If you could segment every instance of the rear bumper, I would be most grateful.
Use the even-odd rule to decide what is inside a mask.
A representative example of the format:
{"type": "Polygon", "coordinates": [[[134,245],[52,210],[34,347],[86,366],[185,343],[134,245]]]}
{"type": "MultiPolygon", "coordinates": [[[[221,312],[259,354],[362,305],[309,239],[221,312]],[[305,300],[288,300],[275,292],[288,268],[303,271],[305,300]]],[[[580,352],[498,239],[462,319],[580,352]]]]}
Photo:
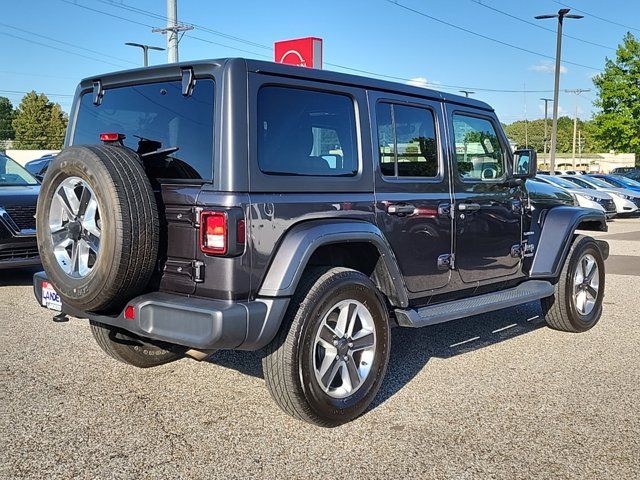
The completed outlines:
{"type": "MultiPolygon", "coordinates": [[[[81,311],[63,303],[61,311],[72,317],[88,319],[125,330],[141,337],[180,345],[202,350],[221,349],[256,350],[266,345],[275,336],[288,305],[289,298],[280,298],[258,299],[246,302],[230,302],[177,295],[163,292],[153,292],[136,297],[126,304],[134,308],[134,319],[125,319],[124,310],[116,315],[107,315],[81,311]]],[[[34,274],[34,292],[39,304],[42,305],[42,283],[48,279],[43,271],[34,274]]]]}

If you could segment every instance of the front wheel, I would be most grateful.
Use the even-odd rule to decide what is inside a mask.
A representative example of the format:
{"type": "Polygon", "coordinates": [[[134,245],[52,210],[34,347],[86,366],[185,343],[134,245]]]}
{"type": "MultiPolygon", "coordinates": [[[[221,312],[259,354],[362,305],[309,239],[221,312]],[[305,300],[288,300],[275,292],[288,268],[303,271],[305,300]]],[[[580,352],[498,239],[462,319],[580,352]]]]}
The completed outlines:
{"type": "Polygon", "coordinates": [[[336,426],[348,422],[363,413],[375,396],[385,375],[389,357],[390,339],[388,312],[381,294],[366,275],[352,269],[327,267],[311,270],[303,279],[291,302],[278,335],[267,348],[267,353],[263,360],[263,368],[268,390],[278,405],[287,413],[298,419],[326,427],[336,426]]]}
{"type": "Polygon", "coordinates": [[[586,331],[593,327],[601,318],[605,283],[605,273],[604,260],[600,248],[594,239],[588,236],[578,235],[574,240],[566,259],[559,279],[555,286],[555,292],[553,296],[541,300],[546,322],[549,326],[555,329],[574,333],[586,331]]]}

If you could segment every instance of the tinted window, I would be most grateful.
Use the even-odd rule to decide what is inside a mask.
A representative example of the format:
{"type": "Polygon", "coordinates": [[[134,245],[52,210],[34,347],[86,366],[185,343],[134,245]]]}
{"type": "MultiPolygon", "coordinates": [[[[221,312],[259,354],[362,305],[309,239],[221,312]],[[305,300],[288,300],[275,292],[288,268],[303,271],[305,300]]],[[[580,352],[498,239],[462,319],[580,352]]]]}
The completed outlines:
{"type": "Polygon", "coordinates": [[[586,182],[580,179],[575,178],[571,177],[572,178],[567,178],[565,179],[583,188],[587,188],[589,189],[593,188],[593,186],[586,182]]]}
{"type": "Polygon", "coordinates": [[[258,163],[261,170],[269,174],[332,176],[354,175],[358,169],[355,115],[354,104],[350,97],[344,95],[282,87],[263,87],[258,94],[258,163]]]}
{"type": "Polygon", "coordinates": [[[379,103],[376,110],[378,133],[380,169],[383,176],[414,177],[436,177],[438,173],[438,165],[437,144],[435,130],[435,120],[432,111],[428,109],[385,103],[379,103]]]}
{"type": "Polygon", "coordinates": [[[99,144],[99,133],[114,132],[125,134],[124,145],[144,155],[146,168],[152,177],[171,179],[212,179],[214,92],[214,80],[198,79],[192,95],[187,97],[182,95],[180,81],[148,84],[107,89],[100,105],[94,105],[92,92],[87,93],[82,96],[73,138],[73,144],[99,144]],[[164,154],[152,154],[160,149],[178,149],[164,154]]]}
{"type": "Polygon", "coordinates": [[[505,155],[492,122],[486,119],[456,114],[453,119],[457,167],[459,176],[466,180],[475,180],[488,181],[500,178],[504,175],[505,169],[504,165],[505,155]]]}
{"type": "Polygon", "coordinates": [[[5,186],[34,185],[38,183],[34,177],[15,161],[4,155],[0,154],[0,187],[5,186]]]}

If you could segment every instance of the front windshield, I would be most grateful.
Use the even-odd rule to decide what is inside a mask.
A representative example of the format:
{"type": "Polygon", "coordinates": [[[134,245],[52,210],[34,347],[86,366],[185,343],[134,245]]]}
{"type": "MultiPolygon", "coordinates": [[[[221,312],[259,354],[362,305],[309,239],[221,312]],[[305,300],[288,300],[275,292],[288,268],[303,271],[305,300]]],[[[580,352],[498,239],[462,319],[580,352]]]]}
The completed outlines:
{"type": "MultiPolygon", "coordinates": [[[[592,189],[593,187],[592,185],[581,179],[574,177],[566,177],[566,181],[568,181],[582,188],[592,189]]],[[[608,189],[611,186],[607,186],[608,189]]]]}
{"type": "Polygon", "coordinates": [[[604,181],[597,178],[591,177],[589,177],[587,181],[593,184],[602,188],[611,188],[610,184],[604,181]]]}
{"type": "Polygon", "coordinates": [[[616,176],[614,181],[617,181],[627,186],[636,187],[640,187],[640,182],[628,178],[623,176],[616,176]]]}
{"type": "Polygon", "coordinates": [[[0,154],[0,187],[7,186],[37,185],[38,181],[20,165],[8,156],[0,154]]]}
{"type": "Polygon", "coordinates": [[[553,176],[549,175],[548,178],[544,178],[547,180],[557,185],[558,186],[569,189],[575,189],[576,185],[566,180],[553,176]]]}

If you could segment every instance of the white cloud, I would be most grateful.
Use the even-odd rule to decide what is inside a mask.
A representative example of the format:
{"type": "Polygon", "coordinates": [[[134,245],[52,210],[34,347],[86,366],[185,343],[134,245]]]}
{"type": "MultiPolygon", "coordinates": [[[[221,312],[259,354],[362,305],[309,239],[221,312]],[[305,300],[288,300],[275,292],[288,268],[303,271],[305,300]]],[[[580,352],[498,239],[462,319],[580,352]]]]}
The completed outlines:
{"type": "MultiPolygon", "coordinates": [[[[530,70],[539,72],[548,73],[554,73],[555,69],[555,65],[549,61],[544,61],[529,67],[530,70]]],[[[563,74],[567,73],[568,69],[562,65],[560,67],[560,73],[563,74]]]]}
{"type": "MultiPolygon", "coordinates": [[[[561,105],[559,105],[558,108],[558,117],[569,115],[571,113],[571,117],[574,114],[572,113],[568,111],[561,105]]],[[[548,110],[548,118],[551,119],[553,114],[553,103],[549,101],[548,110]]],[[[544,114],[544,103],[542,103],[538,105],[538,106],[540,113],[544,114]]]]}
{"type": "Polygon", "coordinates": [[[415,77],[408,81],[407,84],[415,86],[424,88],[428,88],[431,82],[428,82],[426,78],[422,77],[415,77]]]}

